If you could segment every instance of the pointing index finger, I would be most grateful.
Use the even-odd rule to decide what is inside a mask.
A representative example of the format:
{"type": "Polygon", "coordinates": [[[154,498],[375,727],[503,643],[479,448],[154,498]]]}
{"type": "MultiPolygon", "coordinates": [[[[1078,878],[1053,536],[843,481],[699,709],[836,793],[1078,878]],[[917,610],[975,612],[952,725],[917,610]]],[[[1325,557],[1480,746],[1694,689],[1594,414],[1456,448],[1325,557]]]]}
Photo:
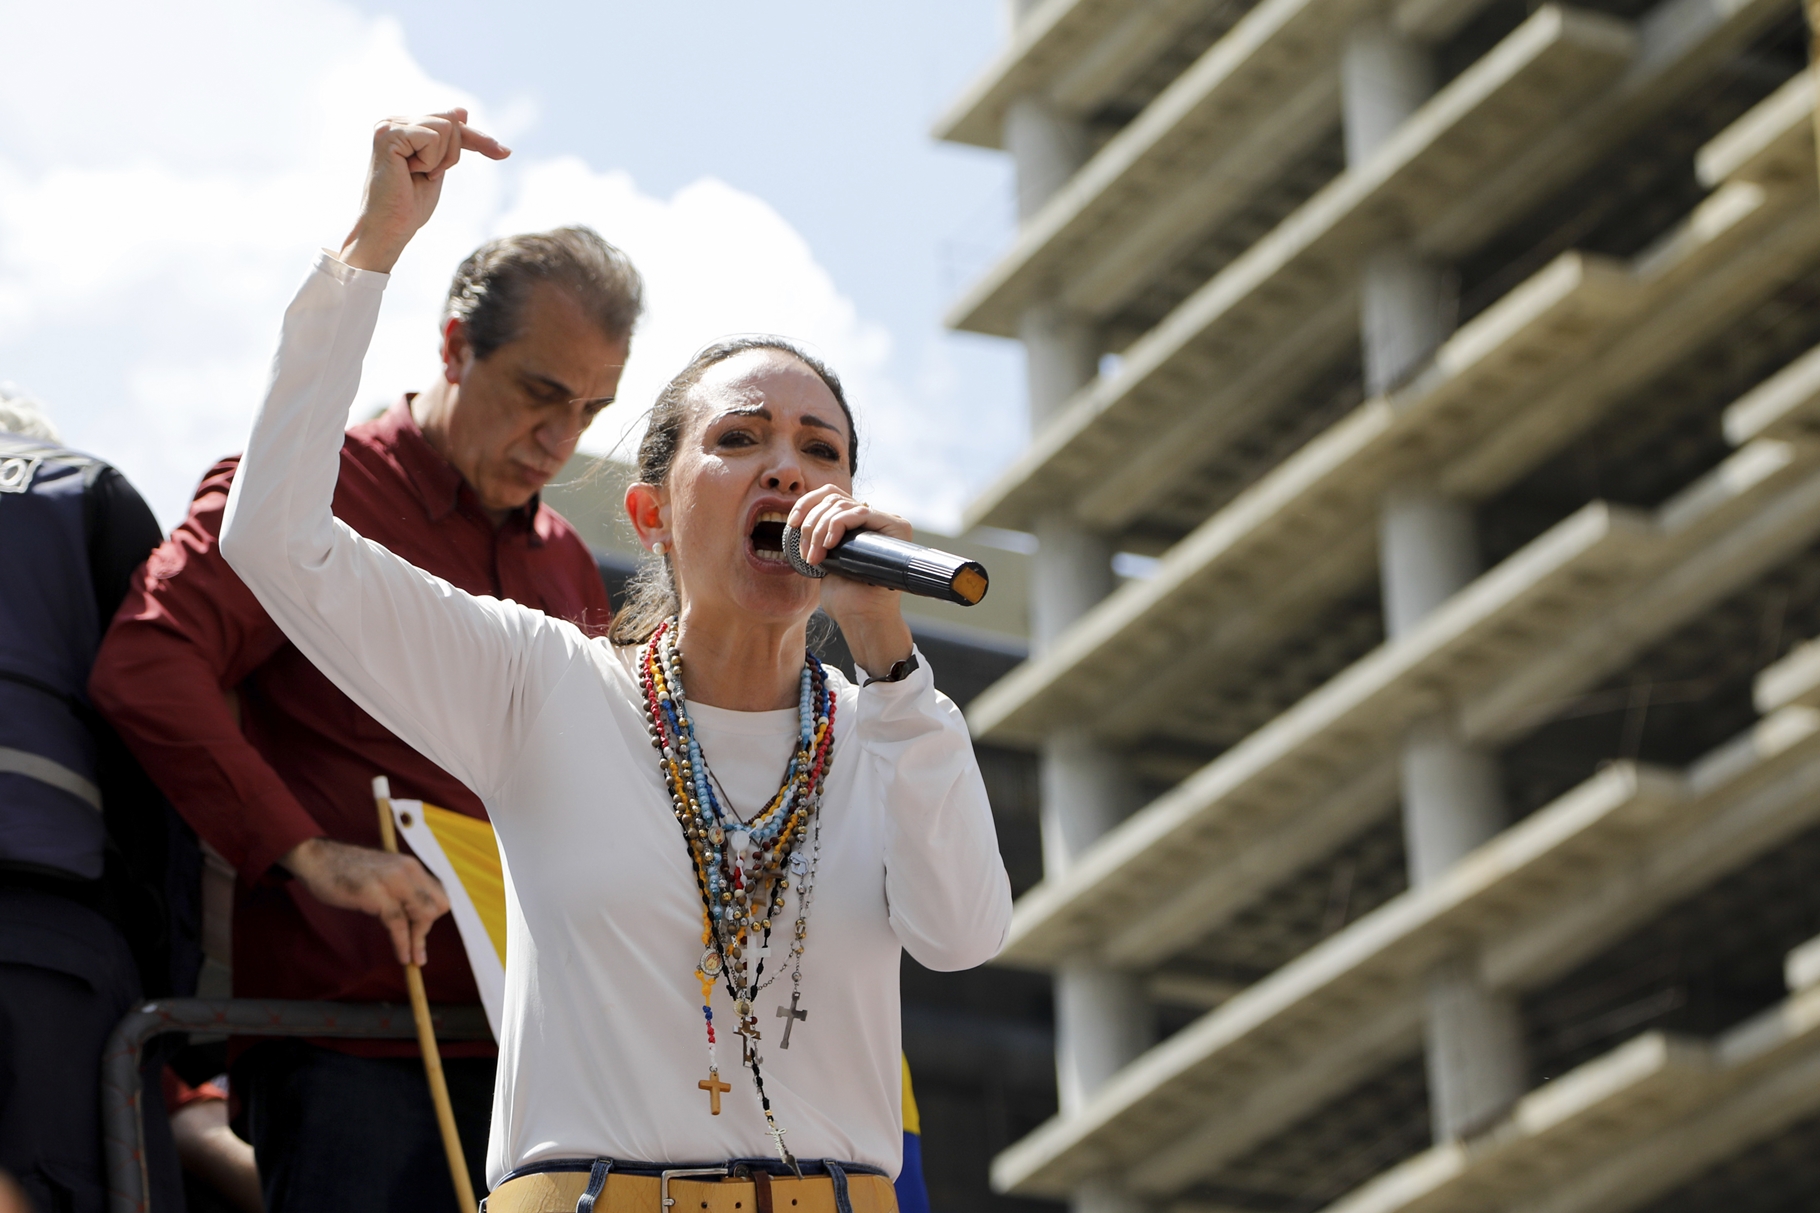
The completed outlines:
{"type": "Polygon", "coordinates": [[[510,149],[491,136],[463,122],[459,125],[460,137],[460,147],[464,150],[475,151],[494,160],[503,160],[511,154],[510,149]]]}

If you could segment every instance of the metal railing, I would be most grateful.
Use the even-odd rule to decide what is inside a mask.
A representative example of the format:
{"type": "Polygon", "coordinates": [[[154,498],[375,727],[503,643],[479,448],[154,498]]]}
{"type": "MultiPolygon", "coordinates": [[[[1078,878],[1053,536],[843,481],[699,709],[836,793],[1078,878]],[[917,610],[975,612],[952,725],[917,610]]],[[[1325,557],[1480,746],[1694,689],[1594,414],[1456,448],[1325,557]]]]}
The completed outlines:
{"type": "MultiPolygon", "coordinates": [[[[165,999],[145,1002],[128,1013],[111,1034],[103,1058],[100,1096],[110,1213],[149,1213],[149,1174],[146,1161],[141,1067],[145,1043],[158,1036],[178,1032],[221,1033],[238,1036],[391,1039],[416,1039],[416,1030],[409,1005],[262,1000],[165,999]]],[[[439,1040],[491,1040],[483,1009],[478,1006],[433,1006],[431,1015],[439,1040]]]]}

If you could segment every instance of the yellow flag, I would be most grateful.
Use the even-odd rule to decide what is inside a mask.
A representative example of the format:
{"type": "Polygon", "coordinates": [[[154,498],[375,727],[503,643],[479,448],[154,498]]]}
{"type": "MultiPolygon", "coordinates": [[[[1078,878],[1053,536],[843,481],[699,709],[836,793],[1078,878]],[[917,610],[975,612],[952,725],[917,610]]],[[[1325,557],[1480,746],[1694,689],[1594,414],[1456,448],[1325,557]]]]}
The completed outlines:
{"type": "Polygon", "coordinates": [[[902,1058],[902,1115],[905,1133],[921,1135],[920,1113],[914,1096],[907,1056],[902,1058]]]}
{"type": "Polygon", "coordinates": [[[391,800],[394,822],[413,852],[443,884],[494,1036],[498,1038],[503,1007],[506,948],[506,901],[503,869],[491,823],[418,801],[391,800]]]}

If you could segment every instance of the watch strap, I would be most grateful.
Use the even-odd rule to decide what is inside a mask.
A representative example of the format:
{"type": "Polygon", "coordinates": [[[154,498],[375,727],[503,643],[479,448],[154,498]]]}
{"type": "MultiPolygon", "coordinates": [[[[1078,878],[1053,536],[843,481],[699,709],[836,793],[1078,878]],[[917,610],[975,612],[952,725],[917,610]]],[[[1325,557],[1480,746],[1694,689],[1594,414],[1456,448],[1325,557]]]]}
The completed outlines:
{"type": "Polygon", "coordinates": [[[893,683],[902,681],[921,666],[918,655],[913,651],[909,656],[895,663],[885,676],[877,677],[868,677],[861,686],[868,686],[878,683],[893,683]]]}

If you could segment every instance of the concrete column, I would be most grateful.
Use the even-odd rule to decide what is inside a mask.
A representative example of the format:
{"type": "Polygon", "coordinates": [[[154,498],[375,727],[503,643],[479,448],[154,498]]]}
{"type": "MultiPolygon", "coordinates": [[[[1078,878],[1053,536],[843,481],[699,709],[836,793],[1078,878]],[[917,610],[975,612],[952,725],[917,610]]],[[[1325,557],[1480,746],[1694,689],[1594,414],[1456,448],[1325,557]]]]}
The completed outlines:
{"type": "Polygon", "coordinates": [[[1501,831],[1507,823],[1496,762],[1490,755],[1467,746],[1455,736],[1445,715],[1437,715],[1418,722],[1405,737],[1401,759],[1405,833],[1411,884],[1426,885],[1441,877],[1462,857],[1501,831]]]}
{"type": "MultiPolygon", "coordinates": [[[[1521,1021],[1513,1001],[1483,989],[1469,956],[1439,966],[1429,977],[1426,993],[1427,1072],[1434,1139],[1449,1141],[1486,1124],[1524,1092],[1527,1082],[1521,1021]]],[[[1460,858],[1499,832],[1508,820],[1495,758],[1464,743],[1454,732],[1451,716],[1444,712],[1417,722],[1405,737],[1401,759],[1404,830],[1411,885],[1422,886],[1442,877],[1460,858]]],[[[1381,521],[1380,550],[1387,629],[1392,637],[1405,634],[1478,574],[1479,566],[1470,510],[1423,487],[1404,485],[1387,496],[1381,521]]]]}
{"type": "MultiPolygon", "coordinates": [[[[1152,1043],[1152,1014],[1140,980],[1130,974],[1082,963],[1062,968],[1055,978],[1056,1046],[1058,1097],[1063,1114],[1075,1113],[1104,1082],[1152,1043]]],[[[1043,746],[1040,769],[1042,838],[1045,875],[1052,879],[1063,875],[1089,846],[1136,807],[1133,782],[1115,755],[1086,735],[1070,731],[1051,735],[1043,746]]],[[[1032,650],[1039,654],[1113,588],[1112,546],[1105,536],[1088,530],[1070,515],[1052,515],[1036,521],[1038,548],[1031,565],[1032,650]]],[[[1104,1185],[1077,1199],[1075,1213],[1122,1213],[1122,1193],[1104,1185]]]]}
{"type": "Polygon", "coordinates": [[[1106,536],[1089,530],[1070,514],[1051,514],[1038,518],[1033,529],[1039,545],[1029,567],[1031,601],[1030,614],[1032,651],[1038,654],[1044,653],[1065,630],[1112,591],[1116,582],[1110,566],[1114,547],[1106,536]]]}
{"type": "Polygon", "coordinates": [[[1069,400],[1096,375],[1100,352],[1097,337],[1088,322],[1052,304],[1039,304],[1020,317],[1019,336],[1025,347],[1030,431],[1034,437],[1063,412],[1069,400]]]}
{"type": "MultiPolygon", "coordinates": [[[[1449,1141],[1484,1125],[1522,1094],[1527,1084],[1520,1017],[1512,1000],[1488,992],[1479,982],[1472,957],[1458,957],[1432,971],[1425,990],[1427,1065],[1433,1134],[1437,1141],[1449,1141]]],[[[1445,711],[1416,724],[1405,738],[1401,760],[1404,827],[1412,886],[1433,882],[1469,851],[1496,834],[1508,821],[1495,759],[1463,743],[1445,711]]],[[[1423,484],[1405,484],[1386,495],[1381,518],[1380,551],[1386,630],[1392,638],[1406,634],[1476,576],[1480,567],[1471,509],[1423,484]]],[[[1360,289],[1362,357],[1368,393],[1387,392],[1448,336],[1454,312],[1445,269],[1423,258],[1404,242],[1375,249],[1363,265],[1360,289]]],[[[1433,69],[1426,54],[1375,19],[1359,25],[1349,39],[1342,60],[1345,137],[1349,163],[1361,163],[1382,146],[1433,91],[1433,69]]]]}
{"type": "MultiPolygon", "coordinates": [[[[1402,243],[1378,248],[1366,261],[1361,283],[1361,319],[1367,393],[1383,392],[1446,337],[1453,313],[1445,273],[1402,243]]],[[[1378,151],[1435,90],[1431,57],[1420,47],[1397,35],[1381,17],[1361,22],[1349,37],[1342,56],[1343,131],[1349,166],[1361,164],[1378,151]]]]}
{"type": "MultiPolygon", "coordinates": [[[[1138,977],[1085,963],[1064,967],[1055,977],[1057,1092],[1063,1114],[1074,1113],[1112,1075],[1147,1048],[1153,1037],[1152,1012],[1138,977]]],[[[1041,824],[1045,875],[1052,879],[1063,875],[1089,846],[1136,807],[1133,782],[1114,754],[1083,733],[1063,732],[1047,738],[1041,755],[1041,824]]],[[[1070,516],[1056,515],[1037,520],[1038,549],[1031,564],[1032,650],[1040,654],[1069,626],[1113,589],[1110,542],[1070,516]]],[[[1100,1185],[1077,1195],[1075,1213],[1124,1213],[1124,1194],[1114,1186],[1100,1185]]]]}
{"type": "Polygon", "coordinates": [[[1456,310],[1453,279],[1443,269],[1405,244],[1394,244],[1377,249],[1365,261],[1360,286],[1362,351],[1367,395],[1379,395],[1395,387],[1404,376],[1450,335],[1456,310]]]}
{"type": "Polygon", "coordinates": [[[1393,637],[1404,635],[1481,572],[1472,511],[1421,484],[1404,484],[1392,489],[1385,497],[1380,518],[1380,563],[1387,632],[1393,637]]]}
{"type": "Polygon", "coordinates": [[[1088,964],[1067,964],[1055,977],[1056,1044],[1058,1099],[1063,1116],[1079,1111],[1093,1093],[1152,1043],[1151,1011],[1141,983],[1131,975],[1088,964]]]}
{"type": "Polygon", "coordinates": [[[1426,49],[1397,34],[1384,17],[1372,17],[1353,28],[1342,53],[1342,121],[1348,164],[1359,165],[1392,137],[1401,126],[1435,91],[1433,62],[1426,49]]]}
{"type": "MultiPolygon", "coordinates": [[[[1079,1111],[1094,1092],[1153,1042],[1153,1013],[1140,980],[1128,973],[1078,962],[1064,967],[1054,977],[1058,1103],[1064,1116],[1079,1111]]],[[[1045,874],[1052,878],[1065,873],[1084,850],[1135,807],[1132,782],[1112,754],[1082,736],[1064,733],[1051,736],[1044,745],[1041,769],[1043,859],[1045,874]]],[[[1076,1192],[1075,1213],[1124,1213],[1126,1197],[1116,1185],[1100,1184],[1076,1192]]]]}
{"type": "Polygon", "coordinates": [[[1094,842],[1136,808],[1133,784],[1122,764],[1110,752],[1081,733],[1066,731],[1053,734],[1043,744],[1039,780],[1042,808],[1041,824],[1044,871],[1051,878],[1063,875],[1094,842]]]}
{"type": "MultiPolygon", "coordinates": [[[[1056,1055],[1059,1102],[1065,1115],[1078,1110],[1102,1084],[1152,1043],[1152,1015],[1140,982],[1131,975],[1080,962],[1058,972],[1055,979],[1056,1055]]],[[[1049,737],[1041,754],[1042,826],[1045,873],[1052,880],[1067,871],[1077,856],[1126,815],[1132,806],[1132,783],[1116,757],[1083,734],[1065,733],[1049,737]]],[[[1031,565],[1032,648],[1039,654],[1114,588],[1111,542],[1065,510],[1036,520],[1037,551],[1031,565]]],[[[1030,309],[1019,325],[1026,352],[1031,434],[1039,434],[1095,374],[1100,351],[1092,325],[1047,303],[1030,309]]],[[[1086,157],[1087,143],[1081,124],[1065,119],[1037,97],[1015,100],[1006,115],[1005,144],[1016,161],[1019,218],[1026,220],[1072,177],[1086,157]]],[[[1136,1207],[1128,1193],[1110,1179],[1094,1179],[1074,1193],[1074,1213],[1128,1213],[1136,1207]]]]}
{"type": "Polygon", "coordinates": [[[1426,1058],[1432,1134],[1437,1144],[1457,1139],[1489,1125],[1529,1089],[1521,1018],[1514,1000],[1488,992],[1479,981],[1474,961],[1462,957],[1441,966],[1429,974],[1426,990],[1426,1058]]]}
{"type": "Polygon", "coordinates": [[[1012,101],[1005,114],[1004,145],[1012,155],[1016,166],[1017,212],[1020,223],[1028,219],[1069,180],[1087,158],[1088,142],[1084,124],[1058,113],[1047,101],[1029,95],[1012,101]]]}

